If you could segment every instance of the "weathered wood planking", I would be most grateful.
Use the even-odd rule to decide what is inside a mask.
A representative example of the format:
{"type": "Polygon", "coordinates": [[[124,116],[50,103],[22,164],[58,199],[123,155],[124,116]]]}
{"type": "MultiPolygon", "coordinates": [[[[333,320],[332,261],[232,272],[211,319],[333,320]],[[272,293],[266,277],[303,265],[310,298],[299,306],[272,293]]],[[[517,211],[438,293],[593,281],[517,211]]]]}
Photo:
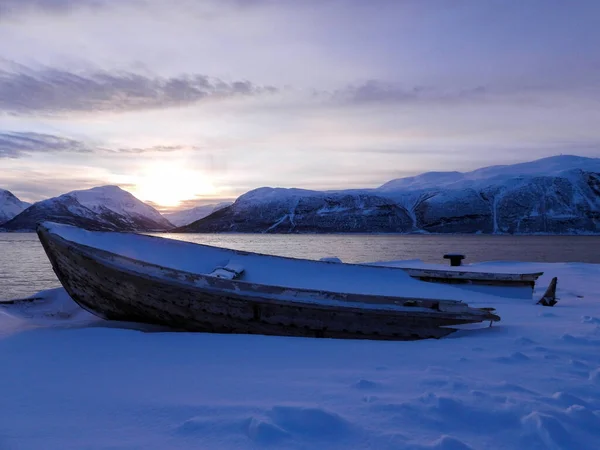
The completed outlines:
{"type": "Polygon", "coordinates": [[[557,284],[558,278],[554,277],[545,292],[541,299],[536,303],[544,306],[548,306],[553,307],[558,301],[556,297],[557,284]]]}
{"type": "Polygon", "coordinates": [[[471,308],[461,302],[349,294],[295,289],[249,283],[180,271],[147,263],[68,241],[40,226],[38,234],[55,272],[70,296],[85,309],[98,316],[108,319],[165,325],[182,330],[229,333],[241,333],[274,335],[405,340],[442,337],[455,331],[448,326],[486,321],[498,321],[499,317],[486,310],[471,308]]]}
{"type": "Polygon", "coordinates": [[[420,280],[439,283],[460,284],[471,284],[501,286],[525,286],[533,289],[537,280],[544,272],[523,274],[480,272],[462,271],[427,269],[403,268],[404,271],[412,277],[420,280]]]}

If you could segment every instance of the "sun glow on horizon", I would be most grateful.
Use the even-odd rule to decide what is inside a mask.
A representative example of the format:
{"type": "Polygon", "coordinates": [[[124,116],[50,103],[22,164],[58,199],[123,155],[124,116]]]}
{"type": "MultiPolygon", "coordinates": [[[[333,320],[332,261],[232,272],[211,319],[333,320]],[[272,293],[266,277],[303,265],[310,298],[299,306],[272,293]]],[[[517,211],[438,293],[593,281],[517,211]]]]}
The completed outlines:
{"type": "Polygon", "coordinates": [[[177,207],[185,200],[195,199],[204,196],[213,195],[217,192],[215,187],[205,174],[199,171],[186,168],[183,163],[161,162],[157,162],[144,167],[140,174],[135,181],[135,193],[137,197],[144,201],[150,201],[158,205],[165,207],[177,207]]]}

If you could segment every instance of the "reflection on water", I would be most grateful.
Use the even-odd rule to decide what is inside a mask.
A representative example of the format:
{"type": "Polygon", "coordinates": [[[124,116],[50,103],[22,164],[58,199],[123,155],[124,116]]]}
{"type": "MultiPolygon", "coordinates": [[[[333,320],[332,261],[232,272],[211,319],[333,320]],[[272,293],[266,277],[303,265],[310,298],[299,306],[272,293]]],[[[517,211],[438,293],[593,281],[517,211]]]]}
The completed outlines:
{"type": "MultiPolygon", "coordinates": [[[[199,243],[262,253],[301,258],[316,259],[329,256],[337,256],[345,262],[360,262],[419,259],[429,262],[446,262],[442,259],[443,253],[460,252],[467,255],[466,263],[495,260],[550,262],[577,262],[600,263],[600,236],[498,236],[476,235],[368,235],[362,234],[340,235],[193,234],[156,234],[165,237],[199,243]]],[[[60,286],[35,233],[0,233],[0,299],[25,297],[41,290],[60,286]]]]}

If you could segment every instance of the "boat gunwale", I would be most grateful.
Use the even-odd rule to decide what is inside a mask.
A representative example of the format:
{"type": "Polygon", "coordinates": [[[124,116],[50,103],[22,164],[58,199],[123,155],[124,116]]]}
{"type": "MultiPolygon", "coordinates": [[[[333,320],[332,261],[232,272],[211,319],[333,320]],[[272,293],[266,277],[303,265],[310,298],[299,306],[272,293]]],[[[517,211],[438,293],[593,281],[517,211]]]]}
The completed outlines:
{"type": "Polygon", "coordinates": [[[484,272],[457,270],[432,269],[426,268],[407,268],[402,269],[412,277],[422,277],[442,279],[472,280],[477,281],[514,282],[535,282],[544,272],[520,273],[504,273],[484,272]]]}

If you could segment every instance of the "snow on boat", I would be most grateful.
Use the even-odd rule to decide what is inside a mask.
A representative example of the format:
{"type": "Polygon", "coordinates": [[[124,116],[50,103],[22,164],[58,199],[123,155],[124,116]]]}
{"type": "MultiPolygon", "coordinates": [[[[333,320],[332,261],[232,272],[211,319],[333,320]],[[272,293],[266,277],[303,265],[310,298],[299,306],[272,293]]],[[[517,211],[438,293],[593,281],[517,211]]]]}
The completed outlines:
{"type": "Polygon", "coordinates": [[[472,308],[458,298],[460,291],[441,295],[450,288],[414,280],[401,269],[354,264],[344,264],[288,258],[233,250],[132,233],[94,232],[66,225],[45,222],[38,226],[37,233],[59,279],[71,297],[86,310],[104,319],[158,324],[191,331],[342,338],[405,340],[442,337],[453,332],[458,325],[501,320],[489,309],[472,308]]]}

